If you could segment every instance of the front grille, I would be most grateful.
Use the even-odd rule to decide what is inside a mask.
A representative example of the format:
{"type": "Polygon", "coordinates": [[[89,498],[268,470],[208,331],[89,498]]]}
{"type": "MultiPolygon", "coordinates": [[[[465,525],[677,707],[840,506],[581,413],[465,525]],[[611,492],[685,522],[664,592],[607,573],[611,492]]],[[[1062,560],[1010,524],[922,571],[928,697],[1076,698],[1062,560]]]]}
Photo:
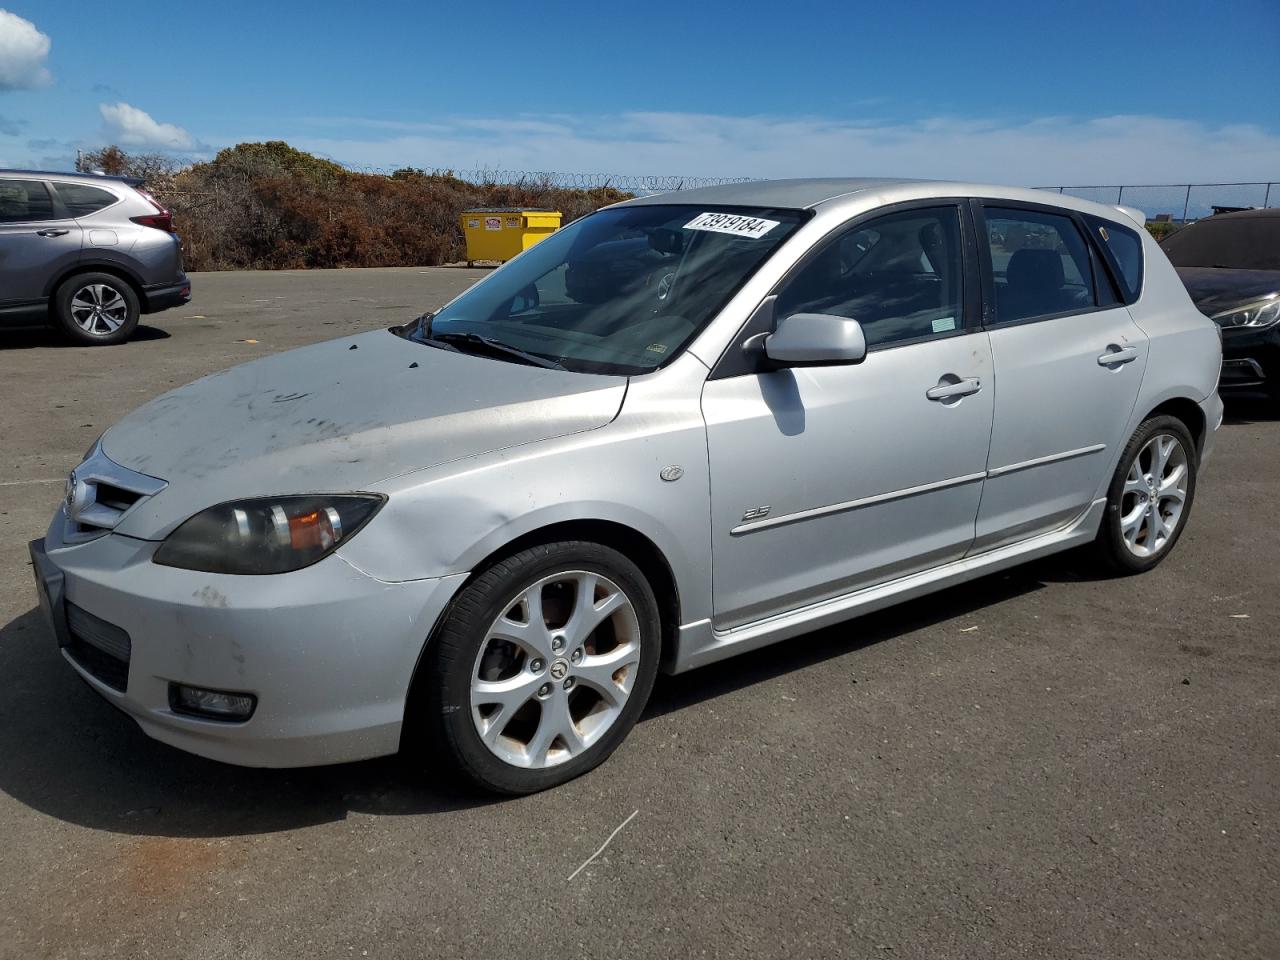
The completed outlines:
{"type": "Polygon", "coordinates": [[[131,639],[125,630],[94,615],[68,601],[66,605],[67,623],[71,641],[66,649],[74,661],[91,675],[106,685],[122,693],[126,691],[131,653],[131,639]]]}
{"type": "Polygon", "coordinates": [[[67,486],[65,539],[69,542],[81,542],[107,533],[118,525],[126,513],[140,502],[164,489],[165,481],[129,470],[107,458],[99,441],[84,461],[71,473],[67,486]]]}

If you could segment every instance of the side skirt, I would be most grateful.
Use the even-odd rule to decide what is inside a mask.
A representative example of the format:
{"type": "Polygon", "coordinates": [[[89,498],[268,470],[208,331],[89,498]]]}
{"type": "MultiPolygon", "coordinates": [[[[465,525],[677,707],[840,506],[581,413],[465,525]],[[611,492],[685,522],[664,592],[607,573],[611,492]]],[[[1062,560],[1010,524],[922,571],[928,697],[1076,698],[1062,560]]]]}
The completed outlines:
{"type": "Polygon", "coordinates": [[[1063,528],[1023,541],[957,560],[939,567],[835,597],[724,631],[716,631],[710,620],[682,625],[677,643],[677,650],[668,672],[680,673],[924,595],[1004,569],[1088,543],[1096,536],[1106,508],[1106,498],[1094,501],[1084,513],[1063,528]]]}

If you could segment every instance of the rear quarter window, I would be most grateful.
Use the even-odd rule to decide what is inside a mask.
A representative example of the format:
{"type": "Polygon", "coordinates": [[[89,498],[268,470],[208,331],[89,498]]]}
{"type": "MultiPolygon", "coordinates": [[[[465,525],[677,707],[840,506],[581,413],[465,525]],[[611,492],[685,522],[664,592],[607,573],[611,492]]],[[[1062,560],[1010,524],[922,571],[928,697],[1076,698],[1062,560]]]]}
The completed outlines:
{"type": "Polygon", "coordinates": [[[1143,258],[1141,236],[1134,230],[1114,222],[1091,216],[1086,219],[1100,246],[1107,251],[1122,289],[1124,302],[1130,304],[1137,300],[1141,292],[1143,283],[1143,258]]]}
{"type": "Polygon", "coordinates": [[[60,198],[73,218],[88,216],[117,202],[119,198],[114,194],[104,189],[83,184],[60,182],[56,182],[55,187],[60,198]]]}

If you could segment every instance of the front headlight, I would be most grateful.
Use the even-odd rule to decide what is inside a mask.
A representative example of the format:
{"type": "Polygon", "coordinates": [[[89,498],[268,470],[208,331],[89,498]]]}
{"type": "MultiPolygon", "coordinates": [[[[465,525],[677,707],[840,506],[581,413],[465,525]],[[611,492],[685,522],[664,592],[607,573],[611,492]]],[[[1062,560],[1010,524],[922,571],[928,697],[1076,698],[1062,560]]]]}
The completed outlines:
{"type": "Polygon", "coordinates": [[[169,535],[152,559],[158,564],[213,573],[255,575],[285,573],[315,563],[349,539],[379,510],[387,498],[376,494],[323,495],[319,494],[242,500],[214,506],[190,518],[169,535]]]}
{"type": "Polygon", "coordinates": [[[1212,319],[1223,327],[1249,327],[1258,328],[1271,326],[1280,321],[1280,298],[1273,296],[1236,309],[1216,315],[1212,319]]]}

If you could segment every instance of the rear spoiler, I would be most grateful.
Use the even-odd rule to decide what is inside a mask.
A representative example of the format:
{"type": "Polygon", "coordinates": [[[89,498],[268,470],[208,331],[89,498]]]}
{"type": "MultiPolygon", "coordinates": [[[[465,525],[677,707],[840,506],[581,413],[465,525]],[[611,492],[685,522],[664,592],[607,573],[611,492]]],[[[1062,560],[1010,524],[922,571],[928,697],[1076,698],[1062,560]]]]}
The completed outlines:
{"type": "Polygon", "coordinates": [[[1134,221],[1140,226],[1144,226],[1146,222],[1146,214],[1141,210],[1129,206],[1115,205],[1115,209],[1123,213],[1134,221]]]}

